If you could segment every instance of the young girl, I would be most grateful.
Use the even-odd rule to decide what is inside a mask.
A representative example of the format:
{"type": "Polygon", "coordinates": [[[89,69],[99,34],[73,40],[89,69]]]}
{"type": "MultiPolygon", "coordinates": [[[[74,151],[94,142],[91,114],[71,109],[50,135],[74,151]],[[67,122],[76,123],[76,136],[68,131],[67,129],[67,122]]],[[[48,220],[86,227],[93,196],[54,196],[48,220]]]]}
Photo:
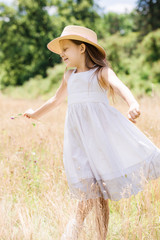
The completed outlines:
{"type": "Polygon", "coordinates": [[[63,161],[70,191],[73,197],[79,199],[75,218],[69,222],[61,239],[64,240],[77,240],[85,218],[94,205],[97,210],[97,240],[105,240],[107,234],[109,214],[108,200],[118,201],[122,198],[128,198],[132,195],[136,195],[139,191],[143,190],[145,181],[142,179],[157,179],[160,175],[160,149],[153,144],[134,124],[136,119],[140,114],[139,105],[129,89],[119,79],[109,65],[106,59],[106,54],[104,50],[97,42],[97,36],[95,32],[85,27],[71,25],[64,28],[61,36],[51,41],[48,45],[49,50],[60,55],[67,67],[72,69],[65,71],[63,79],[61,84],[55,95],[39,108],[35,111],[31,110],[26,111],[23,115],[29,118],[37,119],[49,111],[57,107],[68,95],[68,107],[66,115],[64,133],[64,138],[63,161]],[[129,107],[128,116],[129,120],[124,116],[115,108],[108,104],[107,92],[112,94],[117,93],[126,101],[129,107]]]}

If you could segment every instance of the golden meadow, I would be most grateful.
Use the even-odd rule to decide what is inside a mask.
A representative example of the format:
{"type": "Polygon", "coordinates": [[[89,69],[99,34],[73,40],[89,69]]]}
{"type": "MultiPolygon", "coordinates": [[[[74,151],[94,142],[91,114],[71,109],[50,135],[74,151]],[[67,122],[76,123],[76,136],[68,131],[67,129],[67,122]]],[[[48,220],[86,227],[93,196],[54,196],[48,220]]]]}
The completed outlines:
{"type": "MultiPolygon", "coordinates": [[[[63,165],[63,141],[65,114],[67,109],[67,99],[58,107],[49,113],[45,115],[38,121],[24,118],[21,114],[29,108],[35,109],[45,102],[41,99],[18,99],[0,95],[0,117],[1,121],[0,128],[0,177],[1,181],[0,188],[0,240],[44,240],[59,239],[69,218],[73,216],[76,205],[76,200],[71,199],[69,193],[63,165]]],[[[129,199],[123,199],[118,202],[110,201],[110,220],[109,225],[108,240],[138,240],[142,239],[149,240],[156,240],[160,239],[160,178],[148,183],[143,191],[129,199]]],[[[139,97],[138,102],[140,103],[141,115],[136,124],[146,135],[152,141],[160,148],[160,114],[159,107],[160,97],[153,93],[152,96],[139,97]]],[[[82,240],[95,240],[94,223],[93,210],[88,216],[85,222],[85,226],[80,238],[82,240]]],[[[114,105],[110,98],[110,104],[114,106],[118,109],[127,117],[128,105],[118,96],[114,105]]]]}

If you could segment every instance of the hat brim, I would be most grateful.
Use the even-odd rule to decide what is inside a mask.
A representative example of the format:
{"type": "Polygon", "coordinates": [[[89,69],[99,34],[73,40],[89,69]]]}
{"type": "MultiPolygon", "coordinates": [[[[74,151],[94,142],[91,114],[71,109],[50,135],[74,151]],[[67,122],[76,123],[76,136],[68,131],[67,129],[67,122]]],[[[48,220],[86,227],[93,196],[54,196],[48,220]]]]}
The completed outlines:
{"type": "Polygon", "coordinates": [[[66,35],[68,36],[64,36],[56,38],[47,44],[47,48],[51,51],[55,53],[60,55],[61,54],[61,50],[59,42],[61,40],[65,40],[63,39],[70,40],[77,40],[85,42],[90,44],[94,46],[102,53],[105,58],[106,55],[105,50],[99,45],[85,38],[78,35],[66,35]]]}

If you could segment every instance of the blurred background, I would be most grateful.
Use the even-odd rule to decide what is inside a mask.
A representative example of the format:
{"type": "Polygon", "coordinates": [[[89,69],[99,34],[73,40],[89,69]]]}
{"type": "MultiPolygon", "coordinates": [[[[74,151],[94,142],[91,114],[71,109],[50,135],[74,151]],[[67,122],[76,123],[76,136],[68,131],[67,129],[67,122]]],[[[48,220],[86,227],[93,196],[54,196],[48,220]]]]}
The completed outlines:
{"type": "Polygon", "coordinates": [[[99,42],[105,49],[109,60],[113,69],[121,80],[131,89],[136,96],[141,96],[145,94],[152,95],[160,90],[160,0],[120,0],[122,1],[115,0],[111,1],[103,0],[4,0],[0,2],[0,88],[1,94],[18,98],[27,98],[48,97],[53,95],[60,84],[65,67],[58,55],[51,52],[47,49],[47,43],[60,35],[64,27],[71,24],[86,26],[97,32],[99,42]]]}

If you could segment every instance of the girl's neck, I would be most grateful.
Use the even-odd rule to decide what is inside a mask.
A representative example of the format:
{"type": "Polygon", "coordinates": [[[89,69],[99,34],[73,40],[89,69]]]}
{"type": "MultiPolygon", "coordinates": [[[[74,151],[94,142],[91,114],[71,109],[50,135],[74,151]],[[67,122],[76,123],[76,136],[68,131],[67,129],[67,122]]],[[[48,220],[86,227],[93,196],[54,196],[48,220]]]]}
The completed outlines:
{"type": "Polygon", "coordinates": [[[76,67],[76,73],[83,72],[90,70],[91,67],[92,68],[93,67],[97,64],[90,64],[89,66],[90,68],[87,68],[86,66],[82,66],[76,67]]]}

